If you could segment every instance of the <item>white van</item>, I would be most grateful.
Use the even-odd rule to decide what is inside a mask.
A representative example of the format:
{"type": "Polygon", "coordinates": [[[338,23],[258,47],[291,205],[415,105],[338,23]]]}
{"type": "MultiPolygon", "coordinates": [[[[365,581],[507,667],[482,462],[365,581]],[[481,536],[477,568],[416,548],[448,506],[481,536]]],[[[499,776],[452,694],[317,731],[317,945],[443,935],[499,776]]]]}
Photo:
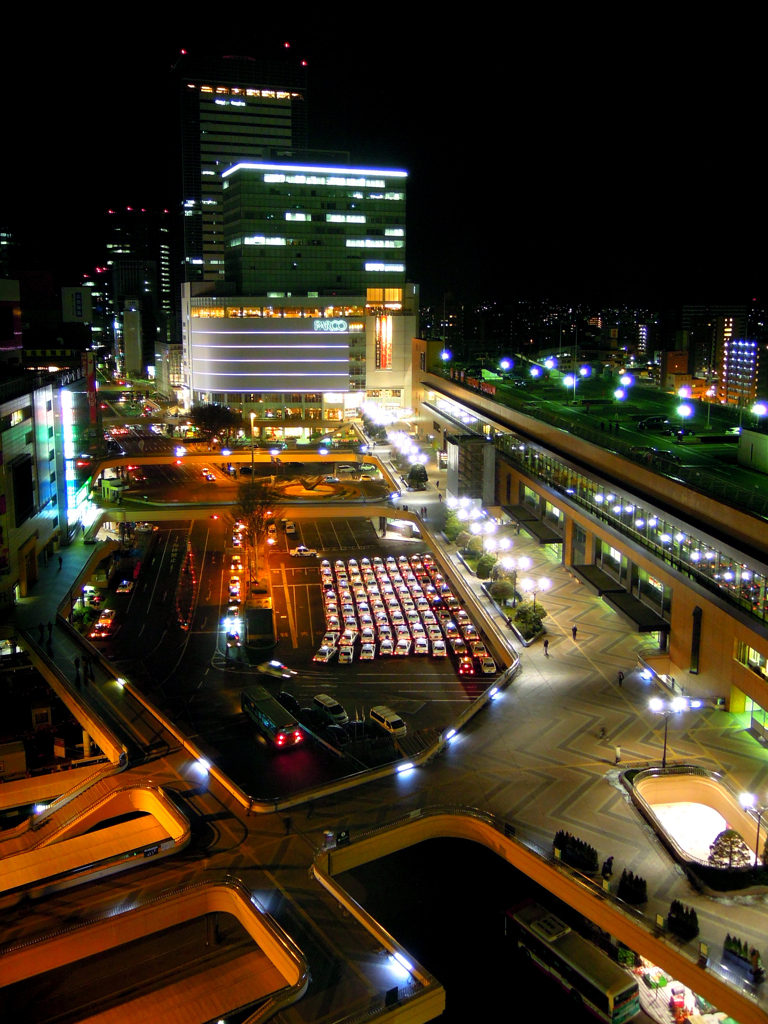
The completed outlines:
{"type": "Polygon", "coordinates": [[[406,735],[407,731],[406,725],[400,717],[389,707],[385,705],[380,705],[370,709],[369,715],[370,719],[386,732],[392,736],[397,737],[402,737],[406,735]]]}
{"type": "Polygon", "coordinates": [[[350,721],[348,715],[341,704],[334,698],[326,694],[320,694],[316,695],[313,699],[313,706],[326,715],[332,720],[334,724],[341,725],[347,724],[350,721]]]}

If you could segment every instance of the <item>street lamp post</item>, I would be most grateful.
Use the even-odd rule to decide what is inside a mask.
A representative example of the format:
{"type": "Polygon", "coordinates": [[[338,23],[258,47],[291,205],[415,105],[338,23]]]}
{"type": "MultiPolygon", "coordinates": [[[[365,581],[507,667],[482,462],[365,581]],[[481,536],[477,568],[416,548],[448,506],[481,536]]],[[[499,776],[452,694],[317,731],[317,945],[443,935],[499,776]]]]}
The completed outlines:
{"type": "Polygon", "coordinates": [[[750,809],[754,810],[757,816],[757,824],[755,850],[754,867],[757,867],[759,855],[759,845],[761,818],[763,814],[768,808],[768,804],[764,805],[757,805],[757,799],[755,795],[750,793],[742,793],[739,798],[742,805],[745,809],[750,809]]]}
{"type": "Polygon", "coordinates": [[[563,384],[568,388],[572,387],[573,391],[573,404],[576,405],[576,388],[578,377],[574,374],[568,374],[563,379],[563,384]]]}
{"type": "Polygon", "coordinates": [[[250,413],[251,435],[251,479],[253,482],[254,466],[254,428],[255,412],[251,411],[250,413]]]}
{"type": "Polygon", "coordinates": [[[668,733],[668,722],[671,715],[676,714],[688,708],[690,703],[683,697],[679,697],[667,702],[659,698],[652,698],[649,702],[649,708],[654,712],[663,716],[665,721],[664,732],[664,738],[662,764],[662,769],[666,768],[667,737],[668,733]]]}
{"type": "Polygon", "coordinates": [[[542,577],[537,580],[527,578],[520,581],[521,588],[527,593],[533,595],[533,610],[535,613],[536,607],[536,595],[540,592],[548,590],[551,585],[551,581],[547,577],[542,577]]]}

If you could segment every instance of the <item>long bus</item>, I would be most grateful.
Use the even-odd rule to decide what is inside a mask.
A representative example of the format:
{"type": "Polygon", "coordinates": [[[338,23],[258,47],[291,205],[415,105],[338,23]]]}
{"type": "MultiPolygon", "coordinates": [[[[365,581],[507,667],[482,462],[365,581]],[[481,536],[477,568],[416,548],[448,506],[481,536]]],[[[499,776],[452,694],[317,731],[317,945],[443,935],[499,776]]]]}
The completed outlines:
{"type": "Polygon", "coordinates": [[[241,709],[251,720],[262,734],[279,749],[284,749],[301,743],[303,738],[302,730],[291,714],[262,686],[254,686],[241,692],[241,709]]]}
{"type": "Polygon", "coordinates": [[[518,948],[535,963],[537,967],[554,978],[572,997],[575,1003],[581,1005],[602,1021],[618,1024],[631,1020],[640,1012],[639,990],[637,981],[591,942],[579,935],[553,914],[539,905],[531,902],[522,906],[513,907],[506,912],[507,933],[512,932],[517,941],[518,948]]]}

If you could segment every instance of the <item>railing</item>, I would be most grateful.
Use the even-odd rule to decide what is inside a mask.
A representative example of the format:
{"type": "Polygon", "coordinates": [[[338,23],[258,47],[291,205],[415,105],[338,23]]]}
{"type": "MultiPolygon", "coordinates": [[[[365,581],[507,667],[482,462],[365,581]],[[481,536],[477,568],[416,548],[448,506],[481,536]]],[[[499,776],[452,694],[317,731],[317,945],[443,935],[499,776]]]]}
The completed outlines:
{"type": "Polygon", "coordinates": [[[297,982],[269,1000],[255,1011],[243,1024],[254,1024],[266,1018],[265,1010],[269,1008],[271,1014],[293,1002],[305,992],[309,981],[309,972],[306,959],[297,945],[269,913],[264,910],[249,888],[240,880],[228,875],[219,879],[207,879],[176,888],[170,896],[167,892],[133,899],[130,903],[110,907],[96,914],[75,923],[0,949],[0,958],[33,946],[39,946],[52,939],[71,934],[124,914],[204,888],[215,887],[224,887],[234,890],[243,901],[255,907],[259,916],[277,944],[281,946],[285,956],[294,962],[298,977],[297,982]]]}
{"type": "Polygon", "coordinates": [[[458,380],[453,380],[447,372],[434,369],[429,372],[470,394],[489,400],[574,435],[605,450],[611,451],[666,476],[679,480],[736,508],[751,512],[762,517],[768,517],[768,499],[744,487],[711,477],[705,470],[679,466],[676,462],[657,456],[649,468],[643,458],[629,451],[638,443],[620,440],[618,436],[594,429],[574,418],[565,416],[553,410],[534,404],[530,396],[518,396],[505,391],[503,396],[485,394],[458,380]]]}
{"type": "Polygon", "coordinates": [[[765,616],[757,614],[750,603],[734,596],[728,588],[722,586],[691,564],[683,561],[666,548],[647,539],[601,507],[587,500],[574,489],[572,493],[563,493],[563,486],[553,473],[537,470],[530,460],[504,443],[501,438],[497,446],[506,458],[524,471],[526,475],[553,490],[559,502],[567,502],[586,510],[590,516],[603,522],[617,533],[623,535],[649,552],[656,558],[682,575],[687,577],[729,606],[739,610],[746,616],[763,624],[768,618],[768,610],[765,616]]]}
{"type": "MultiPolygon", "coordinates": [[[[453,816],[474,819],[490,826],[508,842],[533,854],[571,882],[587,890],[596,898],[651,935],[659,942],[698,967],[702,966],[699,956],[690,953],[659,930],[654,920],[642,912],[630,906],[589,877],[554,857],[553,853],[522,837],[513,823],[474,808],[449,805],[422,809],[398,817],[387,823],[355,834],[349,845],[353,845],[428,817],[453,816]]],[[[738,977],[710,956],[706,967],[763,1011],[768,1003],[768,992],[764,993],[746,980],[738,977]]],[[[316,877],[328,888],[323,878],[329,879],[334,887],[330,891],[342,893],[346,902],[354,902],[319,865],[328,857],[329,850],[316,848],[313,867],[316,877]]]]}

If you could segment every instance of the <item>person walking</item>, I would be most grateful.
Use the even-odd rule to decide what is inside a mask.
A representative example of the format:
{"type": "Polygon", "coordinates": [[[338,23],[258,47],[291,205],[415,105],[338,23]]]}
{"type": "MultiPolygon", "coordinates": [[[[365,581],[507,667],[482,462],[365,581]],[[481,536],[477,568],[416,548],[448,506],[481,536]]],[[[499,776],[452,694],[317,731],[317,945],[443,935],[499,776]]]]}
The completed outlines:
{"type": "Polygon", "coordinates": [[[549,643],[548,638],[545,638],[543,642],[544,653],[547,658],[548,656],[548,649],[549,643]]]}
{"type": "Polygon", "coordinates": [[[59,571],[61,571],[61,570],[63,566],[63,560],[61,555],[58,556],[59,571]]]}
{"type": "Polygon", "coordinates": [[[442,503],[443,500],[442,493],[438,491],[438,497],[440,502],[442,503]]]}
{"type": "Polygon", "coordinates": [[[622,687],[624,679],[624,674],[622,670],[619,670],[617,677],[619,687],[622,687]]]}
{"type": "Polygon", "coordinates": [[[615,764],[619,764],[621,761],[621,746],[615,746],[615,764]]]}
{"type": "Polygon", "coordinates": [[[577,638],[577,626],[573,624],[572,629],[572,637],[574,641],[575,642],[577,638]]]}

